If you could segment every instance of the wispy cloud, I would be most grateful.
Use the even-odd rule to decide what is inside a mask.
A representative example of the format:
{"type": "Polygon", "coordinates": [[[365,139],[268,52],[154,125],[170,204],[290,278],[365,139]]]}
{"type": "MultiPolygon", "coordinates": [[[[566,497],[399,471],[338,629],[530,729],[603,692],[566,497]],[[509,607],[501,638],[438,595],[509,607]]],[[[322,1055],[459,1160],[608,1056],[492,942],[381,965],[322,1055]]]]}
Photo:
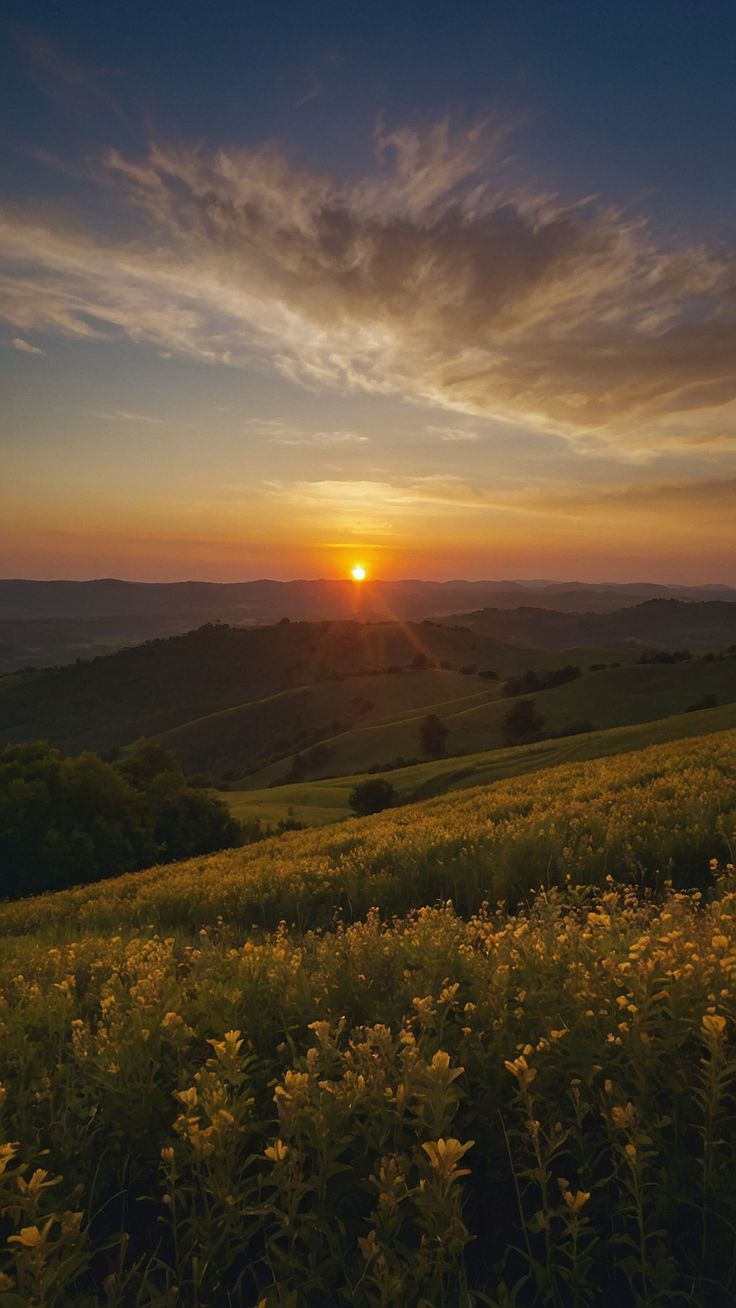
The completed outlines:
{"type": "Polygon", "coordinates": [[[111,411],[94,411],[93,416],[107,420],[140,423],[148,425],[163,425],[165,420],[159,417],[143,413],[118,409],[111,411]]]}
{"type": "MultiPolygon", "coordinates": [[[[21,333],[41,328],[83,337],[128,337],[161,350],[234,367],[264,360],[284,376],[312,387],[395,394],[463,415],[501,419],[563,436],[582,450],[642,459],[665,449],[701,455],[736,444],[736,259],[732,251],[696,246],[664,247],[642,220],[585,199],[571,203],[503,186],[504,130],[481,125],[457,136],[444,121],[423,134],[407,129],[378,131],[376,172],[348,184],[294,165],[274,148],[211,151],[152,146],[144,160],[109,153],[105,170],[137,209],[141,226],[136,241],[100,242],[84,231],[42,227],[23,216],[7,216],[2,234],[6,251],[0,294],[5,318],[21,333]]],[[[434,434],[447,441],[471,438],[462,426],[451,424],[434,434]]]]}
{"type": "Polygon", "coordinates": [[[441,441],[453,443],[476,442],[480,439],[478,432],[467,428],[430,424],[425,427],[425,430],[428,434],[439,437],[441,441]]]}
{"type": "Polygon", "coordinates": [[[9,343],[15,350],[26,353],[36,355],[44,355],[45,351],[39,347],[35,346],[21,337],[14,337],[9,343]]]}
{"type": "Polygon", "coordinates": [[[304,429],[293,423],[275,419],[250,419],[246,425],[249,430],[275,444],[298,447],[300,446],[327,449],[332,448],[336,449],[367,444],[371,441],[367,435],[343,430],[325,431],[304,429]]]}

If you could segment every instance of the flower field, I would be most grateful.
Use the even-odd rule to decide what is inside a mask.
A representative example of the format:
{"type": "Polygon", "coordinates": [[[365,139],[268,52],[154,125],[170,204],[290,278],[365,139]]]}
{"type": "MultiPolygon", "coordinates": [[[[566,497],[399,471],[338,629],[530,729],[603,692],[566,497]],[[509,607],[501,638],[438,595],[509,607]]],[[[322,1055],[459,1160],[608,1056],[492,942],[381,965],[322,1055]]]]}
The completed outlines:
{"type": "Polygon", "coordinates": [[[201,1308],[380,1308],[489,1305],[728,1305],[736,1292],[736,874],[736,733],[724,733],[546,773],[247,848],[0,908],[0,1308],[197,1305],[201,1308]]]}

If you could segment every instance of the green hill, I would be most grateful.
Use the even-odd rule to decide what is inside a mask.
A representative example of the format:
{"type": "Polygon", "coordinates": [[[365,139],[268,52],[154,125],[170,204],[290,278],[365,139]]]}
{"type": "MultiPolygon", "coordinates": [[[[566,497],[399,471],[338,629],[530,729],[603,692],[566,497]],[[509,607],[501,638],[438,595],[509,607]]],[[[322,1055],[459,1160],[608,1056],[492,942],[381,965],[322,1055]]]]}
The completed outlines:
{"type": "Polygon", "coordinates": [[[282,691],[333,679],[411,668],[413,664],[450,664],[454,669],[473,665],[508,675],[529,666],[542,666],[548,656],[460,628],[448,628],[429,623],[283,622],[270,627],[242,629],[210,624],[186,635],[159,640],[66,667],[34,671],[0,678],[0,744],[44,738],[72,753],[87,748],[103,750],[132,741],[142,735],[154,736],[221,710],[268,698],[282,691]]]}
{"type": "MultiPolygon", "coordinates": [[[[257,768],[264,758],[279,758],[312,745],[315,741],[367,725],[376,726],[425,714],[428,710],[458,702],[480,703],[499,693],[498,683],[446,670],[432,669],[349,677],[291,689],[188,722],[157,737],[163,745],[176,751],[187,772],[203,772],[215,778],[232,769],[238,775],[257,768]]],[[[290,764],[282,762],[275,767],[283,772],[290,764]]]]}
{"type": "MultiPolygon", "coordinates": [[[[706,695],[714,695],[720,704],[736,701],[736,658],[708,662],[697,659],[687,663],[620,666],[586,674],[557,688],[535,693],[534,698],[545,719],[545,730],[554,732],[588,718],[597,729],[604,730],[684,713],[706,695]]],[[[398,756],[414,760],[420,753],[418,728],[422,713],[399,714],[391,721],[362,724],[323,740],[327,753],[323,763],[309,774],[315,778],[362,773],[375,766],[383,767],[398,756]]],[[[454,702],[436,703],[433,710],[440,714],[449,730],[447,752],[452,755],[474,753],[504,747],[503,719],[513,701],[504,697],[497,683],[490,682],[487,693],[462,697],[454,702]]],[[[247,786],[258,790],[277,782],[288,772],[289,760],[269,765],[247,779],[247,786]]]]}
{"type": "MultiPolygon", "coordinates": [[[[736,701],[719,707],[605,730],[458,757],[449,757],[391,771],[388,775],[403,803],[475,786],[489,784],[568,763],[585,761],[638,750],[652,745],[695,738],[736,728],[736,701]]],[[[244,821],[260,821],[265,828],[290,819],[310,826],[319,826],[351,817],[348,801],[351,790],[362,775],[355,775],[262,789],[232,790],[224,795],[233,815],[244,821]]]]}

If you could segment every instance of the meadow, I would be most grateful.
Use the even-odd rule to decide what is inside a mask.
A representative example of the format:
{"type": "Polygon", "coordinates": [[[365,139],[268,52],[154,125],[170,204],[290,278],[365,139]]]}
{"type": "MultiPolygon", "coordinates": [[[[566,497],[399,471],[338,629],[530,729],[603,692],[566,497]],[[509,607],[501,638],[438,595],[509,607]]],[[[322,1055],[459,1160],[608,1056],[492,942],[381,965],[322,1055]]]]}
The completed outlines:
{"type": "Polygon", "coordinates": [[[736,1152],[733,1028],[736,973],[736,731],[571,765],[320,830],[290,833],[255,846],[0,907],[0,1195],[2,1308],[197,1305],[278,1308],[587,1304],[728,1304],[733,1298],[736,1152]]]}
{"type": "MultiPolygon", "coordinates": [[[[726,703],[713,708],[608,729],[544,740],[525,745],[445,757],[386,771],[401,804],[525,775],[567,763],[585,761],[736,728],[736,703],[726,703]]],[[[259,821],[264,829],[277,827],[280,822],[291,820],[313,827],[339,821],[350,815],[349,797],[353,787],[366,775],[359,773],[256,789],[231,788],[221,795],[235,818],[248,823],[259,821]]]]}

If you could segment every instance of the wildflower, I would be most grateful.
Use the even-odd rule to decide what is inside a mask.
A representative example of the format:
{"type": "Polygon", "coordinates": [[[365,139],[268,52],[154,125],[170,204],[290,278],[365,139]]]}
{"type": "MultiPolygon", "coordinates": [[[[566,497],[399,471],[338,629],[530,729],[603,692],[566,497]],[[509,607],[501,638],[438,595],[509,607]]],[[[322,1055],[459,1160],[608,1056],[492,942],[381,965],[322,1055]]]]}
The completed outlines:
{"type": "Polygon", "coordinates": [[[18,1144],[17,1143],[7,1143],[0,1146],[0,1176],[2,1176],[8,1165],[12,1160],[18,1151],[18,1144]]]}
{"type": "Polygon", "coordinates": [[[289,1147],[280,1139],[276,1139],[273,1145],[267,1147],[264,1152],[264,1156],[274,1163],[280,1163],[284,1161],[289,1152],[289,1147]]]}
{"type": "Polygon", "coordinates": [[[579,1191],[574,1192],[566,1188],[563,1192],[563,1198],[568,1208],[573,1212],[579,1212],[582,1208],[589,1200],[591,1196],[591,1192],[579,1191]]]}
{"type": "Polygon", "coordinates": [[[504,1065],[507,1071],[516,1077],[519,1082],[520,1086],[525,1087],[531,1084],[537,1074],[536,1069],[529,1067],[525,1055],[521,1055],[513,1060],[504,1060],[504,1065]]]}
{"type": "Polygon", "coordinates": [[[714,1038],[718,1040],[723,1037],[726,1027],[726,1019],[724,1016],[715,1014],[706,1014],[702,1020],[702,1032],[705,1038],[714,1038]]]}
{"type": "Polygon", "coordinates": [[[423,1151],[427,1154],[432,1169],[445,1183],[449,1184],[464,1175],[470,1175],[470,1168],[460,1168],[456,1165],[473,1146],[475,1142],[471,1140],[464,1145],[458,1140],[454,1138],[445,1139],[441,1138],[434,1142],[425,1142],[422,1146],[423,1151]]]}
{"type": "Polygon", "coordinates": [[[636,1110],[630,1101],[624,1107],[618,1106],[614,1106],[611,1110],[611,1118],[614,1125],[620,1129],[624,1130],[631,1124],[634,1119],[636,1114],[636,1110]]]}
{"type": "Polygon", "coordinates": [[[41,1231],[37,1225],[28,1226],[21,1228],[20,1234],[8,1237],[8,1243],[16,1243],[26,1249],[38,1249],[44,1244],[49,1230],[54,1219],[49,1218],[41,1231]]]}

